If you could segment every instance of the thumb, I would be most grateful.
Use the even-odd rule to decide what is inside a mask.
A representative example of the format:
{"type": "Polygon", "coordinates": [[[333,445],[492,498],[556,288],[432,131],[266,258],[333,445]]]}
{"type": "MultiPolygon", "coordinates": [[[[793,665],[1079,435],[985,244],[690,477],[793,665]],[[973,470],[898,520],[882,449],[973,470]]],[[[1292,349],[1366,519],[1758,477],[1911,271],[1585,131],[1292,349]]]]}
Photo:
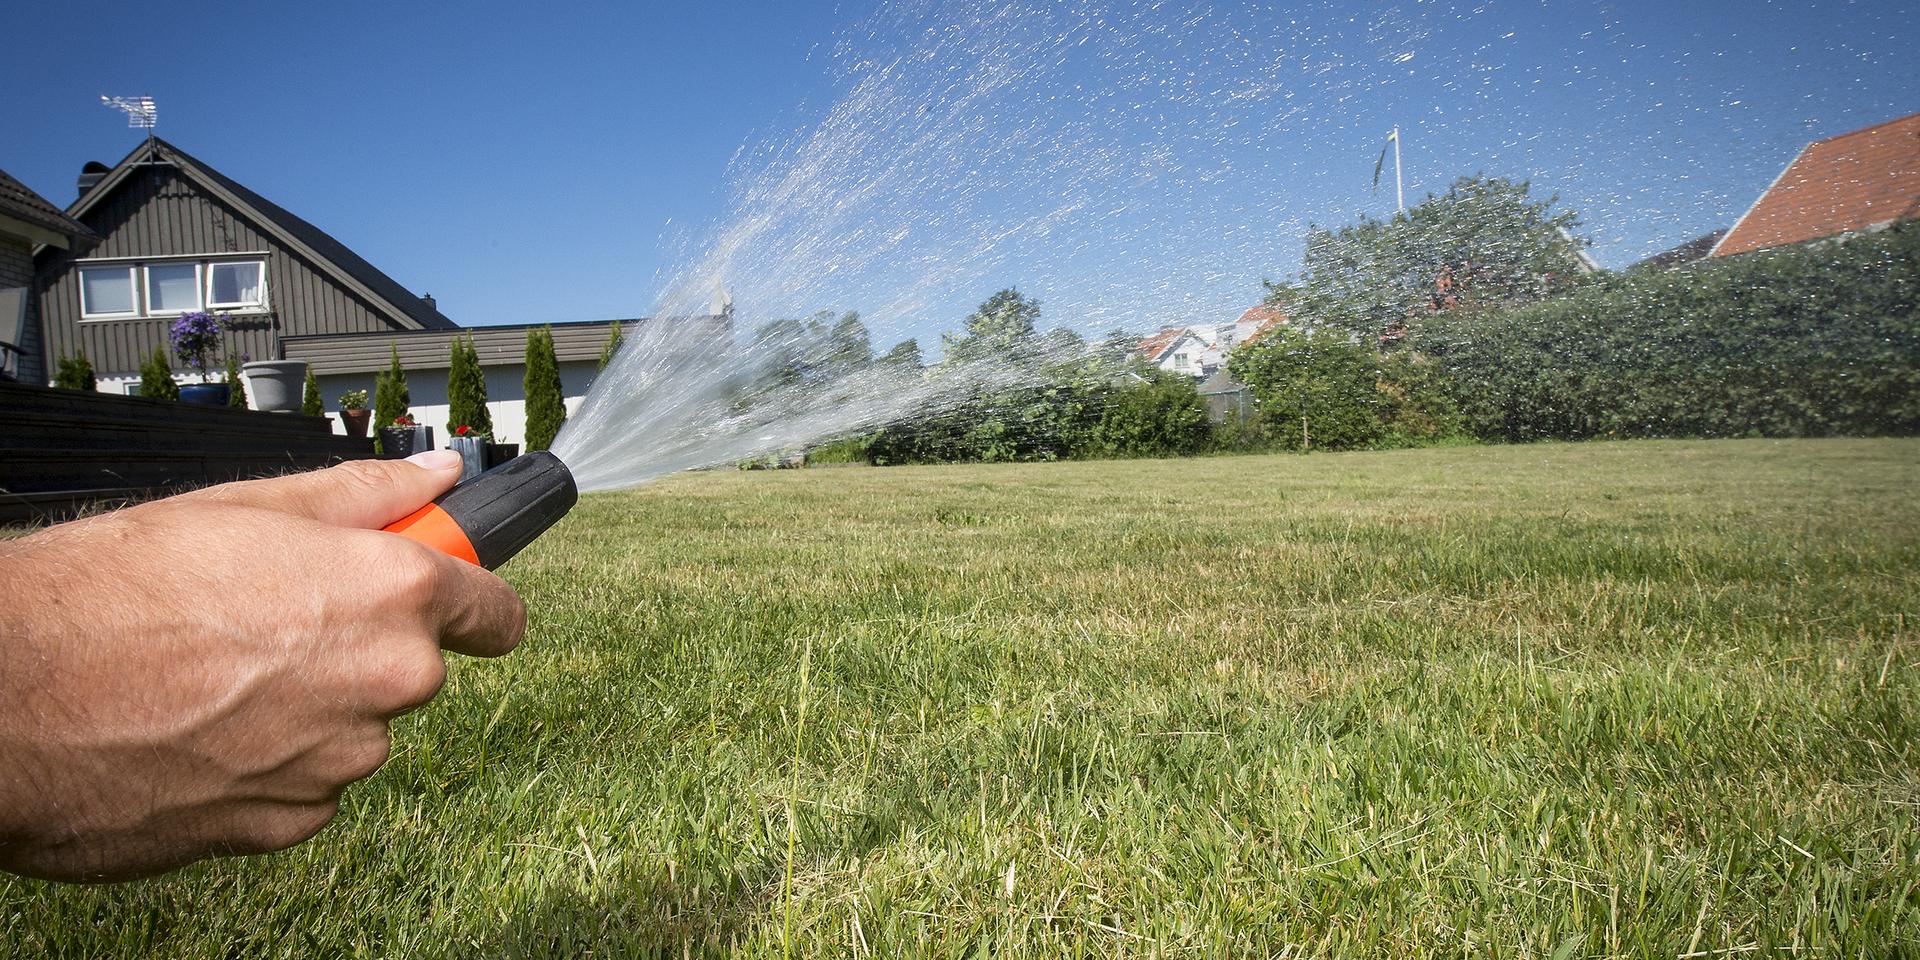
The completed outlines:
{"type": "Polygon", "coordinates": [[[462,458],[453,450],[431,450],[401,460],[357,460],[314,471],[274,478],[228,483],[185,494],[179,498],[268,509],[342,527],[379,529],[407,516],[455,485],[460,477],[462,458]]]}

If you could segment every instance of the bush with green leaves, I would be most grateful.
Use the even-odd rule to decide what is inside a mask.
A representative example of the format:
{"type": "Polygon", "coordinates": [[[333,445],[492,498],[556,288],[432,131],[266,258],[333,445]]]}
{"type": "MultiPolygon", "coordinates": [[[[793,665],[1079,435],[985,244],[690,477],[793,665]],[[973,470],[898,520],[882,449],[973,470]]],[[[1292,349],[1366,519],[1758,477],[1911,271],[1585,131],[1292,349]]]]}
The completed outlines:
{"type": "Polygon", "coordinates": [[[342,410],[355,411],[367,409],[369,396],[367,391],[363,389],[346,391],[337,399],[342,410]]]}
{"type": "Polygon", "coordinates": [[[1450,396],[1441,388],[1435,363],[1414,351],[1396,347],[1384,351],[1343,331],[1327,328],[1306,331],[1287,326],[1230,354],[1228,372],[1253,392],[1257,406],[1251,417],[1218,433],[1226,442],[1276,449],[1356,449],[1416,445],[1460,437],[1463,428],[1450,396]]]}
{"type": "Polygon", "coordinates": [[[1135,374],[1138,378],[1104,390],[1105,405],[1087,446],[1103,455],[1121,457],[1159,457],[1188,455],[1200,452],[1208,445],[1212,432],[1205,401],[1198,395],[1196,382],[1190,377],[1147,368],[1135,374]]]}
{"type": "Polygon", "coordinates": [[[170,363],[163,347],[156,346],[140,368],[141,377],[138,392],[141,397],[178,401],[180,396],[178,383],[173,376],[170,363]]]}
{"type": "Polygon", "coordinates": [[[604,370],[612,361],[617,354],[625,339],[623,329],[620,322],[616,321],[610,324],[609,336],[604,345],[597,364],[597,370],[604,370]]]}
{"type": "Polygon", "coordinates": [[[391,350],[389,369],[376,375],[372,423],[378,428],[390,426],[400,417],[406,414],[410,407],[410,393],[405,372],[397,352],[396,345],[391,350]]]}
{"type": "Polygon", "coordinates": [[[1442,384],[1475,436],[1498,441],[1646,437],[1891,435],[1920,433],[1920,223],[1850,239],[1698,262],[1682,269],[1635,271],[1611,277],[1564,298],[1507,310],[1449,312],[1426,317],[1414,325],[1408,343],[1438,363],[1442,384]]]}
{"type": "Polygon", "coordinates": [[[528,330],[525,358],[525,373],[523,383],[526,414],[526,448],[528,452],[548,449],[565,422],[566,414],[557,358],[550,328],[542,327],[528,330]]]}
{"type": "Polygon", "coordinates": [[[228,350],[224,360],[224,381],[229,387],[228,407],[244,409],[248,407],[248,397],[240,369],[240,359],[228,350]]]}
{"type": "Polygon", "coordinates": [[[325,416],[324,404],[313,368],[310,364],[306,370],[303,388],[303,398],[301,408],[301,414],[308,416],[325,416]]]}
{"type": "Polygon", "coordinates": [[[477,350],[470,333],[463,337],[455,337],[451,344],[448,384],[449,414],[447,424],[448,437],[454,436],[460,427],[467,426],[473,434],[490,435],[493,427],[487,401],[485,377],[478,358],[477,350]]]}
{"type": "Polygon", "coordinates": [[[53,386],[64,389],[91,391],[96,389],[96,376],[90,360],[81,349],[72,358],[63,354],[59,359],[53,386]]]}

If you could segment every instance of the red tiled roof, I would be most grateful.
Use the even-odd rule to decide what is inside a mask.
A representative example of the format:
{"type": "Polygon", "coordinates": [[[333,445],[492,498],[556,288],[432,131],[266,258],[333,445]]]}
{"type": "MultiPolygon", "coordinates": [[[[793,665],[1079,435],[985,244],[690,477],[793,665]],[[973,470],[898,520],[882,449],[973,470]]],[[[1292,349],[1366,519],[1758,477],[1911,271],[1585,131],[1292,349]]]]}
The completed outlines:
{"type": "Polygon", "coordinates": [[[1262,304],[1248,309],[1238,319],[1237,324],[1257,322],[1258,326],[1253,331],[1240,341],[1242,345],[1254,342],[1279,326],[1288,323],[1289,319],[1284,309],[1278,306],[1262,304]]]}
{"type": "Polygon", "coordinates": [[[1150,360],[1156,360],[1178,339],[1187,332],[1185,327],[1165,327],[1157,333],[1142,340],[1136,349],[1136,353],[1150,360]]]}
{"type": "Polygon", "coordinates": [[[1920,112],[1897,120],[1809,144],[1720,242],[1710,256],[1720,257],[1823,238],[1920,216],[1920,112]]]}

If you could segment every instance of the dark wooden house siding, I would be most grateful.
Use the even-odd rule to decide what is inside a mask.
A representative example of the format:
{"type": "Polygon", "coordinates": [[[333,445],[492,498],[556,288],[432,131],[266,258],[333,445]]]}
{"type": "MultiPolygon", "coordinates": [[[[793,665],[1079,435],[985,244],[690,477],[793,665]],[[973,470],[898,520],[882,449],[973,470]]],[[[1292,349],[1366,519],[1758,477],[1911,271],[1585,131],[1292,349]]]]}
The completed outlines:
{"type": "MultiPolygon", "coordinates": [[[[266,252],[268,315],[236,316],[235,347],[255,359],[277,359],[279,336],[391,331],[402,329],[360,297],[338,285],[311,262],[286,249],[231,208],[167,166],[136,168],[119,188],[79,219],[104,239],[86,254],[83,260],[266,252]]],[[[83,348],[101,375],[135,372],[156,346],[165,346],[169,318],[82,321],[78,278],[73,259],[63,251],[43,252],[41,310],[46,356],[57,356],[83,348]]]]}

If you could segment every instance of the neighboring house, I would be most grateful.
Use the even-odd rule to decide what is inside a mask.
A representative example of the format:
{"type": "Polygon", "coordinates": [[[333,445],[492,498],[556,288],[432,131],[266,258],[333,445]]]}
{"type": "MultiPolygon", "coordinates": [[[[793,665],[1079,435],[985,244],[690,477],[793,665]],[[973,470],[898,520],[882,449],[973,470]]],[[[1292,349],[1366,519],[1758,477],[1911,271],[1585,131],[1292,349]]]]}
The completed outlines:
{"type": "Polygon", "coordinates": [[[32,383],[46,382],[52,374],[51,366],[43,360],[37,299],[34,289],[34,249],[39,246],[66,251],[81,249],[98,238],[87,228],[5,172],[0,171],[0,378],[32,383]]]}
{"type": "MultiPolygon", "coordinates": [[[[412,406],[420,422],[444,428],[449,343],[463,328],[439,312],[432,296],[415,294],[323,231],[162,139],[149,137],[112,168],[88,163],[78,182],[80,195],[66,214],[100,237],[97,245],[84,253],[48,245],[36,259],[44,359],[83,348],[94,365],[103,392],[136,392],[140,366],[156,347],[168,347],[167,326],[182,312],[202,309],[232,315],[234,326],[231,347],[255,359],[308,360],[320,381],[326,407],[335,410],[340,392],[369,387],[397,345],[408,373],[412,406]]],[[[527,326],[471,328],[486,375],[490,410],[501,440],[520,443],[523,437],[522,365],[527,326]]],[[[577,407],[613,321],[553,324],[568,407],[577,407]]]]}
{"type": "Polygon", "coordinates": [[[1630,265],[1629,270],[1653,270],[1674,268],[1702,260],[1709,256],[1712,250],[1726,234],[1727,230],[1723,228],[1698,237],[1630,265]]]}
{"type": "Polygon", "coordinates": [[[1721,257],[1882,229],[1920,216],[1920,112],[1902,118],[1807,145],[1712,250],[1711,256],[1721,257]]]}
{"type": "Polygon", "coordinates": [[[1261,305],[1247,309],[1234,322],[1183,327],[1166,327],[1141,342],[1135,351],[1136,355],[1168,372],[1181,373],[1203,380],[1223,368],[1228,354],[1235,348],[1260,337],[1287,319],[1284,310],[1275,306],[1261,305]]]}
{"type": "Polygon", "coordinates": [[[523,387],[526,338],[530,328],[551,327],[568,414],[575,412],[595,377],[599,358],[615,323],[620,324],[631,340],[640,319],[544,324],[519,324],[450,329],[294,336],[281,339],[285,359],[307,361],[315,375],[329,410],[335,409],[337,398],[347,390],[364,389],[372,397],[376,373],[386,370],[396,349],[407,376],[411,410],[418,422],[435,428],[436,442],[444,444],[448,413],[449,349],[453,339],[471,334],[483,371],[495,437],[503,442],[522,443],[526,432],[523,387]]]}

